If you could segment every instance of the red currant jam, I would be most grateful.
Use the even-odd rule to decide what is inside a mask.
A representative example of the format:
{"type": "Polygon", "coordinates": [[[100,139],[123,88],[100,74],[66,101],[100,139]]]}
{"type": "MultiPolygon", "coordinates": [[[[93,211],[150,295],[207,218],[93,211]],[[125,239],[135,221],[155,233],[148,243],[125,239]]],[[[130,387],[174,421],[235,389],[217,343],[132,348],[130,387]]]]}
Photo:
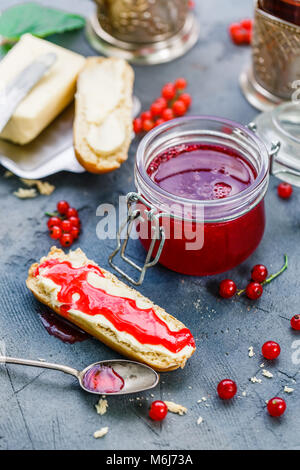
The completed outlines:
{"type": "Polygon", "coordinates": [[[101,393],[114,393],[118,392],[123,389],[124,385],[124,381],[122,377],[115,372],[113,368],[99,364],[96,364],[87,371],[84,375],[83,380],[83,384],[85,388],[91,391],[101,393]]]}
{"type": "Polygon", "coordinates": [[[70,323],[53,312],[47,310],[39,314],[42,323],[49,335],[53,336],[58,339],[65,343],[72,344],[83,341],[90,338],[90,335],[70,323]]]}
{"type": "MultiPolygon", "coordinates": [[[[216,221],[207,217],[209,206],[206,202],[217,202],[240,194],[253,184],[257,176],[256,170],[238,151],[226,146],[198,143],[200,144],[183,144],[170,148],[153,159],[147,167],[147,172],[154,183],[170,195],[197,202],[203,206],[203,217],[204,223],[192,217],[188,220],[182,220],[172,217],[161,217],[160,224],[164,227],[168,227],[168,233],[159,262],[168,268],[181,273],[195,275],[209,275],[224,272],[236,266],[246,259],[257,247],[264,233],[265,221],[264,203],[263,199],[251,208],[245,208],[239,216],[223,220],[221,208],[216,221]],[[187,244],[191,242],[195,233],[202,229],[203,242],[199,248],[187,249],[187,244]],[[182,237],[174,236],[175,233],[182,233],[182,237]]],[[[150,244],[150,237],[141,238],[142,243],[147,250],[150,244]]]]}
{"type": "Polygon", "coordinates": [[[100,268],[93,265],[85,265],[81,267],[73,267],[69,261],[63,261],[53,258],[42,263],[37,269],[35,275],[40,275],[40,271],[43,270],[42,276],[51,280],[60,288],[56,298],[60,303],[60,314],[68,320],[69,310],[76,310],[90,316],[101,315],[105,317],[118,331],[125,332],[135,338],[140,344],[157,345],[163,346],[169,351],[175,354],[187,346],[196,346],[191,331],[184,327],[176,331],[171,330],[165,321],[158,316],[153,308],[141,308],[136,305],[136,301],[129,298],[116,296],[108,293],[103,289],[93,286],[89,281],[88,277],[91,273],[103,278],[105,277],[100,268]],[[79,298],[75,299],[73,294],[78,294],[79,298]]]}
{"type": "Polygon", "coordinates": [[[147,170],[148,173],[158,186],[172,194],[189,199],[198,200],[209,200],[225,198],[239,193],[252,184],[256,176],[254,168],[251,167],[240,154],[230,149],[217,146],[198,144],[192,144],[188,145],[181,145],[170,149],[157,157],[152,161],[147,170]]]}

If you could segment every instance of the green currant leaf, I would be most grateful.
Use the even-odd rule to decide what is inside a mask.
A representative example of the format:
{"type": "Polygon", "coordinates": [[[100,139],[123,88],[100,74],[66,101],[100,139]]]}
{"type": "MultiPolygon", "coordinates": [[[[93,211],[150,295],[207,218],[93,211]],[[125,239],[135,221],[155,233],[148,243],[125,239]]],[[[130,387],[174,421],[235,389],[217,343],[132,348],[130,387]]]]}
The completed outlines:
{"type": "Polygon", "coordinates": [[[0,44],[0,61],[2,57],[12,48],[12,44],[0,44]]]}
{"type": "Polygon", "coordinates": [[[5,39],[11,41],[17,41],[24,33],[30,33],[41,38],[53,34],[82,28],[85,24],[85,20],[82,16],[42,6],[32,2],[27,2],[29,3],[20,4],[3,11],[0,17],[0,36],[5,39]]]}

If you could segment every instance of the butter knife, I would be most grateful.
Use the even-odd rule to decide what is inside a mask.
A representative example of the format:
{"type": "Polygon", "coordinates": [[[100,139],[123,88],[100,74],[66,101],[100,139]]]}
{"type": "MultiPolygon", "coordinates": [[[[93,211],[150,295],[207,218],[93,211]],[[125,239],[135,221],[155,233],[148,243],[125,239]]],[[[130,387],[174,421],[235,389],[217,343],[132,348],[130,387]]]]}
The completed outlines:
{"type": "Polygon", "coordinates": [[[3,88],[0,92],[0,132],[1,132],[13,114],[19,104],[26,96],[33,87],[44,75],[54,63],[56,61],[57,57],[55,53],[47,53],[40,56],[34,61],[26,67],[3,88]]]}

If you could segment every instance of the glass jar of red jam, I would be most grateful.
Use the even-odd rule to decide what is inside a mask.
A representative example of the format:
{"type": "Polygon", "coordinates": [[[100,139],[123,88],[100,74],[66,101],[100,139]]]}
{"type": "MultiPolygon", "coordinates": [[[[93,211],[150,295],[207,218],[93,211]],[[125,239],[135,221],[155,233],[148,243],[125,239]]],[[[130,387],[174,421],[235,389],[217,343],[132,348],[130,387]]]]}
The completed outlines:
{"type": "Polygon", "coordinates": [[[156,240],[152,254],[155,258],[157,250],[162,248],[159,258],[159,263],[176,272],[193,275],[209,275],[224,272],[240,264],[257,248],[263,236],[265,224],[264,196],[268,187],[269,175],[269,155],[264,143],[249,129],[237,123],[215,117],[198,116],[175,119],[154,129],[145,136],[138,147],[135,168],[135,181],[138,192],[135,198],[141,216],[137,224],[137,229],[141,241],[146,250],[151,250],[151,241],[158,226],[165,239],[162,245],[161,240],[156,240]]]}
{"type": "Polygon", "coordinates": [[[296,24],[296,25],[300,26],[300,0],[259,0],[259,7],[263,10],[285,21],[296,24]]]}

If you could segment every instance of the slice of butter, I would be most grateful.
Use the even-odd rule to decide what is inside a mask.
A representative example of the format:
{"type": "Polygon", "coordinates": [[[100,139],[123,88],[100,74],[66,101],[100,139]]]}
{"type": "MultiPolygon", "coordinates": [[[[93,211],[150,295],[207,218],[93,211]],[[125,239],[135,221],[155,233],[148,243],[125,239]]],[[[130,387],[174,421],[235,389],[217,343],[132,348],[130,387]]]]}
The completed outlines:
{"type": "Polygon", "coordinates": [[[98,125],[90,124],[88,128],[88,132],[86,138],[89,145],[96,153],[109,154],[118,149],[122,145],[124,141],[126,136],[126,132],[124,123],[116,111],[113,113],[109,114],[102,124],[98,125]]]}
{"type": "Polygon", "coordinates": [[[75,93],[77,76],[85,62],[85,58],[78,54],[46,41],[35,37],[26,33],[0,63],[0,89],[3,87],[27,66],[41,55],[48,52],[53,52],[57,55],[57,60],[41,79],[21,102],[0,135],[1,138],[7,139],[19,144],[24,144],[28,143],[38,136],[43,129],[54,120],[54,119],[72,100],[75,93]]]}

